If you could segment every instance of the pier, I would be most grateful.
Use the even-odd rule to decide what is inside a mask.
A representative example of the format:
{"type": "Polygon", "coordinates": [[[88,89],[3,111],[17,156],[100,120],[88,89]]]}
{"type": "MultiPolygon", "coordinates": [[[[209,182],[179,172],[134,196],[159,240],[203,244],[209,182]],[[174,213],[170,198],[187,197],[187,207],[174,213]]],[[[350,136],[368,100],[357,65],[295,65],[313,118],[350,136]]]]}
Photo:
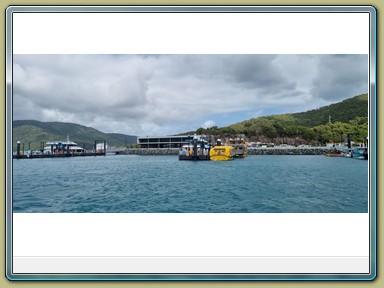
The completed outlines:
{"type": "Polygon", "coordinates": [[[41,150],[34,150],[34,151],[30,149],[30,143],[28,144],[29,148],[26,152],[24,149],[24,142],[22,145],[23,149],[21,149],[21,142],[17,140],[16,151],[13,155],[13,159],[24,159],[47,158],[60,158],[75,157],[98,156],[106,156],[107,152],[107,144],[105,140],[95,140],[93,149],[87,150],[82,147],[77,146],[77,143],[69,141],[68,136],[66,141],[54,141],[45,143],[41,142],[41,150]]]}

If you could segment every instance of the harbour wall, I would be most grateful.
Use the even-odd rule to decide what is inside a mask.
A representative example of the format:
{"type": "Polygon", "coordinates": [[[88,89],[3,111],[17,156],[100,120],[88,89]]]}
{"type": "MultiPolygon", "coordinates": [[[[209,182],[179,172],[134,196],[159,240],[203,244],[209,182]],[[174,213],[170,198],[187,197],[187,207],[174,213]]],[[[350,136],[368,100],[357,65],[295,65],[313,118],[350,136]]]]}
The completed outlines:
{"type": "Polygon", "coordinates": [[[248,149],[248,154],[251,155],[322,155],[330,153],[334,153],[337,152],[336,149],[332,148],[322,147],[315,147],[311,148],[264,148],[248,149]]]}
{"type": "MultiPolygon", "coordinates": [[[[285,148],[274,147],[272,148],[252,148],[248,149],[248,155],[322,155],[330,153],[335,153],[337,149],[330,147],[332,148],[324,147],[313,147],[303,148],[299,147],[285,148]]],[[[115,154],[130,155],[178,155],[179,149],[177,148],[128,148],[124,150],[118,152],[115,154]]]]}

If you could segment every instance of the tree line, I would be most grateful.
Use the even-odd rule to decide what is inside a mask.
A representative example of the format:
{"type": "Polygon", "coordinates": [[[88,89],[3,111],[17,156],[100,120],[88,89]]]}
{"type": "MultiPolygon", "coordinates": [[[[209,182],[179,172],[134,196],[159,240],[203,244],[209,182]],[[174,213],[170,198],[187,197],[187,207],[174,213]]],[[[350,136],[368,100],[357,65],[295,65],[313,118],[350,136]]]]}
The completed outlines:
{"type": "Polygon", "coordinates": [[[338,121],[331,123],[329,122],[325,124],[312,127],[294,124],[288,122],[284,123],[282,115],[277,118],[271,117],[264,117],[256,119],[253,121],[246,121],[225,127],[219,128],[217,125],[209,128],[201,128],[197,129],[196,134],[212,135],[218,137],[229,137],[234,138],[240,135],[244,135],[249,141],[253,141],[293,144],[297,145],[302,144],[307,144],[316,145],[334,142],[344,142],[348,134],[349,134],[352,141],[359,143],[363,143],[368,135],[368,121],[367,117],[358,116],[346,123],[338,121]]]}
{"type": "Polygon", "coordinates": [[[362,94],[331,105],[304,112],[297,113],[265,116],[251,119],[224,127],[215,126],[208,128],[200,128],[196,130],[197,134],[213,135],[219,137],[236,137],[240,135],[247,137],[249,141],[271,142],[279,144],[307,144],[318,145],[333,142],[344,142],[348,134],[353,142],[362,143],[366,140],[368,133],[368,94],[362,94]]]}

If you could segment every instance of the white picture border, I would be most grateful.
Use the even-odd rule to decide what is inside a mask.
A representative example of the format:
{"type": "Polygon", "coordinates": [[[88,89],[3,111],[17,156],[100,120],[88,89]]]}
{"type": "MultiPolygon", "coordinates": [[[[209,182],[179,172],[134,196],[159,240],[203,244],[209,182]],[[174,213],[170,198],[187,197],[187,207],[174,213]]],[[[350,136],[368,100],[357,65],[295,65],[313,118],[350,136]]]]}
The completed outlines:
{"type": "MultiPolygon", "coordinates": [[[[93,8],[43,7],[20,6],[7,8],[7,25],[12,25],[11,44],[7,27],[7,84],[11,84],[9,58],[14,54],[369,54],[372,64],[372,33],[371,28],[374,11],[372,7],[274,7],[264,7],[265,11],[252,11],[256,7],[225,7],[224,11],[218,7],[138,7],[127,12],[127,7],[95,7],[93,13],[81,13],[93,8]],[[13,22],[8,22],[10,16],[13,22]]],[[[348,214],[199,214],[42,214],[18,214],[8,215],[7,224],[13,220],[13,234],[7,236],[7,248],[12,247],[11,255],[7,251],[7,274],[9,278],[28,279],[28,272],[22,264],[11,269],[10,264],[31,257],[111,257],[185,257],[199,257],[203,260],[207,257],[330,257],[347,257],[368,258],[369,267],[358,271],[353,270],[352,278],[372,278],[375,272],[372,266],[372,214],[366,213],[348,214]],[[159,234],[165,237],[159,242],[165,250],[149,249],[152,239],[159,240],[159,234]],[[127,222],[130,233],[117,232],[120,227],[127,227],[127,222]],[[117,241],[117,245],[102,245],[110,240],[117,241]],[[137,250],[126,249],[136,244],[137,250]],[[181,237],[179,227],[183,227],[181,237]]],[[[245,273],[251,273],[250,279],[260,279],[257,274],[268,274],[268,280],[275,277],[269,273],[281,274],[294,273],[283,277],[300,279],[300,271],[293,270],[263,271],[255,271],[244,268],[245,273]]],[[[41,274],[40,279],[59,274],[64,280],[74,276],[77,272],[63,268],[69,276],[56,271],[40,270],[32,272],[41,274]]],[[[348,278],[347,271],[319,270],[325,277],[313,272],[313,279],[340,276],[348,278]]],[[[203,271],[191,269],[192,273],[220,273],[216,271],[203,271]]],[[[7,160],[7,172],[12,171],[12,160],[7,160]]],[[[170,270],[160,270],[164,273],[173,273],[173,265],[170,270]]],[[[230,266],[222,270],[230,275],[230,266]]],[[[158,275],[155,268],[147,273],[158,275]]],[[[10,201],[8,193],[7,206],[9,212],[10,201]]],[[[79,273],[93,273],[81,269],[79,273]]],[[[120,273],[130,274],[115,267],[120,273]]],[[[370,77],[370,83],[375,82],[374,77],[370,77]]],[[[126,279],[138,279],[131,275],[126,279]]],[[[7,99],[7,110],[11,100],[7,99]]],[[[180,276],[169,276],[179,280],[180,276]]],[[[191,279],[200,279],[194,275],[191,279]]],[[[112,276],[100,276],[108,279],[112,276]]]]}

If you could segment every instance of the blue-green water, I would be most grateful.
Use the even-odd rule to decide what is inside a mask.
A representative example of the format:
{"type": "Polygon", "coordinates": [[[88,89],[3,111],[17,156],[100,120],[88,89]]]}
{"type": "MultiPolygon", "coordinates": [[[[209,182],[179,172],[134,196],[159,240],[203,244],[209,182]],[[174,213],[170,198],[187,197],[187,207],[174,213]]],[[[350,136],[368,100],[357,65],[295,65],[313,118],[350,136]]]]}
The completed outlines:
{"type": "Polygon", "coordinates": [[[192,213],[291,213],[320,212],[345,213],[367,212],[368,200],[368,161],[336,157],[314,156],[251,156],[226,162],[202,161],[179,161],[177,156],[151,156],[122,155],[118,156],[61,158],[57,159],[29,159],[13,160],[13,212],[64,212],[79,213],[83,212],[120,213],[140,212],[171,213],[181,212],[192,213]]]}

